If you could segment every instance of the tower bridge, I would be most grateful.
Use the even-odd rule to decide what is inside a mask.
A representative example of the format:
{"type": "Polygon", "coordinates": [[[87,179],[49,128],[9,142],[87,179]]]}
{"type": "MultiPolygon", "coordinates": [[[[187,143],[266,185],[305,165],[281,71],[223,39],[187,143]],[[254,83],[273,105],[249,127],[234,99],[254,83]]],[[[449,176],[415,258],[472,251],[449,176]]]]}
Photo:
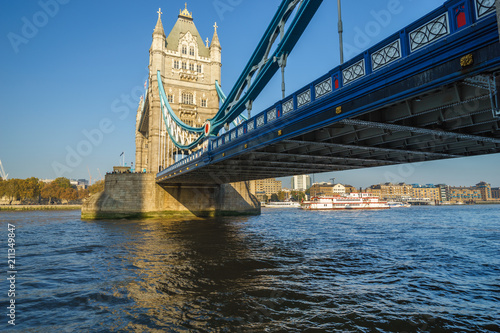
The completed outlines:
{"type": "Polygon", "coordinates": [[[276,72],[284,70],[289,55],[322,1],[283,0],[260,42],[233,88],[226,97],[220,88],[221,50],[216,24],[211,42],[203,41],[194,24],[192,13],[185,9],[180,11],[177,21],[169,35],[165,36],[159,10],[150,53],[150,73],[146,98],[138,108],[136,138],[136,168],[145,174],[107,176],[105,192],[91,199],[81,213],[91,218],[146,212],[188,211],[198,216],[221,212],[260,213],[259,204],[249,192],[245,181],[264,178],[382,166],[495,153],[500,152],[498,91],[500,60],[499,31],[494,1],[485,0],[451,0],[342,65],[336,67],[302,88],[249,118],[252,103],[276,72]]]}

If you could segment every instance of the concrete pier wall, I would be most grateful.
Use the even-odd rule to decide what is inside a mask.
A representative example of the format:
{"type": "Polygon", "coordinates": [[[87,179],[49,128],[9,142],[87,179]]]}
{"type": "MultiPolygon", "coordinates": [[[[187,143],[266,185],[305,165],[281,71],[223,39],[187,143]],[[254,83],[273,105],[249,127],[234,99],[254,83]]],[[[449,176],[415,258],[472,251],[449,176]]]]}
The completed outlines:
{"type": "Polygon", "coordinates": [[[248,182],[209,186],[161,186],[155,183],[155,175],[150,173],[142,174],[108,174],[105,178],[105,190],[88,198],[82,206],[82,219],[128,218],[139,218],[161,216],[189,215],[200,217],[206,217],[224,215],[260,215],[260,203],[250,192],[248,182]]]}

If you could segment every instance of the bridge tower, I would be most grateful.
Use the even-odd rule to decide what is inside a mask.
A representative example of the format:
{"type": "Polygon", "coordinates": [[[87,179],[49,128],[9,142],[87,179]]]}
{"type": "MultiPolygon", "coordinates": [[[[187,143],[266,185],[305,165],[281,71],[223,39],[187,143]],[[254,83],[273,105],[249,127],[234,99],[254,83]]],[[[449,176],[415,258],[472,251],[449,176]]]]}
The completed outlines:
{"type": "Polygon", "coordinates": [[[178,152],[169,138],[162,118],[156,71],[160,71],[168,101],[174,112],[185,124],[196,127],[201,127],[207,119],[212,118],[217,112],[219,108],[219,99],[215,86],[216,80],[221,83],[221,47],[217,33],[217,24],[214,25],[214,33],[210,45],[208,38],[204,42],[194,23],[192,12],[187,11],[187,3],[185,9],[180,11],[176,22],[166,38],[161,19],[162,10],[158,10],[158,19],[152,37],[152,44],[150,50],[148,89],[145,100],[139,105],[137,117],[136,136],[136,170],[157,173],[174,162],[174,155],[178,152]]]}

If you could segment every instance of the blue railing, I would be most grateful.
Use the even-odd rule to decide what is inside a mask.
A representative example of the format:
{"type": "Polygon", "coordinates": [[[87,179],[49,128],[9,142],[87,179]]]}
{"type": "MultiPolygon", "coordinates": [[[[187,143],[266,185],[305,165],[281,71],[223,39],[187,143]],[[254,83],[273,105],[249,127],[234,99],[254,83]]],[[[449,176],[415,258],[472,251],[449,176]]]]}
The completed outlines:
{"type": "Polygon", "coordinates": [[[280,101],[276,104],[222,135],[208,140],[201,154],[199,150],[162,171],[168,173],[183,165],[198,159],[202,159],[204,152],[211,152],[237,139],[250,134],[254,131],[282,117],[286,117],[314,101],[325,97],[371,74],[396,65],[400,60],[416,53],[421,52],[428,46],[471,25],[495,13],[495,4],[491,5],[489,0],[450,0],[435,10],[401,30],[400,32],[392,35],[345,63],[280,101]]]}

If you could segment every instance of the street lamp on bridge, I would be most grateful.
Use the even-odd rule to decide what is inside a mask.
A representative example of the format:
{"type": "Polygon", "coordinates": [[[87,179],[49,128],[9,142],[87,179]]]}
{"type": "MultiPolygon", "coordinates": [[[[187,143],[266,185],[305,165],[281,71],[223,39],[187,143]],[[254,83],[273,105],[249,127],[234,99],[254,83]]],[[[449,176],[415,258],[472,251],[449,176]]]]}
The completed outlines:
{"type": "Polygon", "coordinates": [[[343,49],[343,40],[342,36],[343,30],[343,26],[341,14],[341,0],[338,0],[338,30],[339,36],[340,56],[340,64],[343,64],[344,60],[343,49]]]}

